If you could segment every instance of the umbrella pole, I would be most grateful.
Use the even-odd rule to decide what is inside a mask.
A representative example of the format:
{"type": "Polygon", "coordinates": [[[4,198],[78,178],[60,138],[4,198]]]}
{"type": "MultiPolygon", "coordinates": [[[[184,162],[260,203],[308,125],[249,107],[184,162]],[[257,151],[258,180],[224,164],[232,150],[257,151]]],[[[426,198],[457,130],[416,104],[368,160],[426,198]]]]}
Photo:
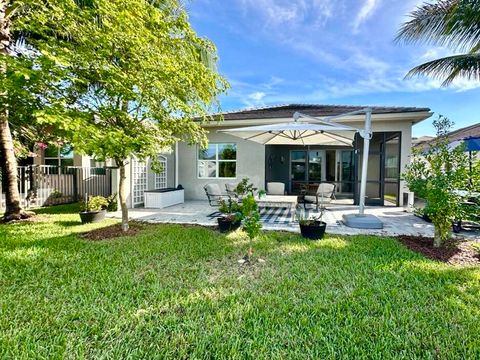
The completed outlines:
{"type": "Polygon", "coordinates": [[[371,118],[372,110],[367,108],[365,119],[365,129],[360,134],[364,140],[362,168],[362,174],[360,187],[359,208],[359,215],[364,215],[365,205],[366,192],[367,178],[368,165],[369,151],[369,145],[372,134],[371,129],[371,118]]]}

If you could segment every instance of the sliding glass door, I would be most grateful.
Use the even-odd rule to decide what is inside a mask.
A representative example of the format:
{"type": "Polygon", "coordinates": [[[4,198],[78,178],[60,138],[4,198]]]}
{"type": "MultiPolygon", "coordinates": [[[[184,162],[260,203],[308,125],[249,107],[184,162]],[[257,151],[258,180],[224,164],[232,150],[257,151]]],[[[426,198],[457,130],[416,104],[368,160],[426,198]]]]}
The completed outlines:
{"type": "MultiPolygon", "coordinates": [[[[370,142],[370,147],[367,172],[366,205],[385,206],[398,206],[399,202],[400,162],[401,140],[400,132],[375,132],[370,142]]],[[[355,194],[355,204],[359,203],[360,182],[362,175],[361,165],[363,160],[363,139],[357,135],[355,143],[357,168],[355,194]]]]}
{"type": "Polygon", "coordinates": [[[292,150],[290,153],[290,162],[291,184],[290,193],[300,193],[300,190],[312,183],[319,183],[323,181],[324,167],[324,150],[292,150]]]}
{"type": "Polygon", "coordinates": [[[354,154],[353,150],[337,150],[337,164],[340,164],[337,168],[338,173],[337,182],[338,180],[337,192],[343,194],[353,194],[354,190],[354,154]]]}

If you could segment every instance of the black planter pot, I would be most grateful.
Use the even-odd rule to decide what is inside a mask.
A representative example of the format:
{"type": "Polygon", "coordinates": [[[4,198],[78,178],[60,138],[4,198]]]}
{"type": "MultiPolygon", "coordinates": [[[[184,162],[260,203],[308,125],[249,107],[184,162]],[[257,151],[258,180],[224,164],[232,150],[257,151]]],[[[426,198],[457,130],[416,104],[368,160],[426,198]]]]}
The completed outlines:
{"type": "Polygon", "coordinates": [[[429,223],[433,222],[432,221],[430,217],[426,214],[423,214],[422,217],[422,219],[429,223]]]}
{"type": "Polygon", "coordinates": [[[322,239],[325,233],[326,227],[326,223],[321,221],[317,221],[313,224],[308,225],[304,225],[300,224],[300,228],[301,234],[304,238],[315,240],[322,239]]]}
{"type": "Polygon", "coordinates": [[[227,233],[227,232],[235,230],[239,228],[241,223],[239,220],[232,220],[227,218],[221,217],[217,219],[220,233],[227,233]]]}
{"type": "Polygon", "coordinates": [[[78,213],[80,214],[81,222],[84,223],[96,223],[100,222],[105,219],[106,210],[102,210],[100,211],[82,212],[78,213]]]}

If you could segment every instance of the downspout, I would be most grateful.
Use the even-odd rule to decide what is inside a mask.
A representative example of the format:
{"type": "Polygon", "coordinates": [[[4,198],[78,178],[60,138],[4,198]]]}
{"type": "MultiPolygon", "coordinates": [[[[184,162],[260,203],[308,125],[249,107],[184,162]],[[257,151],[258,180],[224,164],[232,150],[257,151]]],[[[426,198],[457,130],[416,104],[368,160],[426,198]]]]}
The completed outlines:
{"type": "Polygon", "coordinates": [[[178,141],[176,141],[175,144],[175,148],[174,153],[175,151],[174,160],[174,167],[175,165],[174,172],[174,186],[176,189],[179,184],[178,169],[179,169],[178,162],[178,141]]]}

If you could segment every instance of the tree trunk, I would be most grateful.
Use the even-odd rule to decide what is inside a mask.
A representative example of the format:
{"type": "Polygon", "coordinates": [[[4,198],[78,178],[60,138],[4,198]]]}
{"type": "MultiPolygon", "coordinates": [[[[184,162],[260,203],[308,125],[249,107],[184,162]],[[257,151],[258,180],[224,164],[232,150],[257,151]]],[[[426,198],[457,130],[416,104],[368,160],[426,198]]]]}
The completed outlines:
{"type": "MultiPolygon", "coordinates": [[[[14,151],[12,136],[8,120],[8,109],[4,105],[0,110],[0,153],[2,160],[1,168],[6,186],[6,208],[4,216],[4,220],[9,221],[28,217],[30,215],[23,211],[20,205],[20,196],[18,188],[17,169],[17,163],[14,151]]],[[[5,0],[0,0],[0,57],[9,56],[8,49],[11,40],[10,33],[10,22],[6,15],[6,12],[10,2],[5,0]]],[[[0,73],[5,73],[6,70],[5,63],[0,63],[0,73]]],[[[1,97],[6,97],[7,93],[4,92],[0,94],[1,97]]],[[[2,104],[6,104],[5,100],[2,104]]]]}
{"type": "Polygon", "coordinates": [[[440,230],[438,227],[439,226],[434,225],[434,237],[433,246],[437,248],[440,247],[441,247],[442,243],[441,231],[440,230]]]}
{"type": "Polygon", "coordinates": [[[122,217],[122,221],[121,226],[123,231],[127,232],[129,228],[128,219],[127,196],[126,181],[125,162],[117,162],[120,170],[119,189],[119,198],[121,209],[122,217]]]}

